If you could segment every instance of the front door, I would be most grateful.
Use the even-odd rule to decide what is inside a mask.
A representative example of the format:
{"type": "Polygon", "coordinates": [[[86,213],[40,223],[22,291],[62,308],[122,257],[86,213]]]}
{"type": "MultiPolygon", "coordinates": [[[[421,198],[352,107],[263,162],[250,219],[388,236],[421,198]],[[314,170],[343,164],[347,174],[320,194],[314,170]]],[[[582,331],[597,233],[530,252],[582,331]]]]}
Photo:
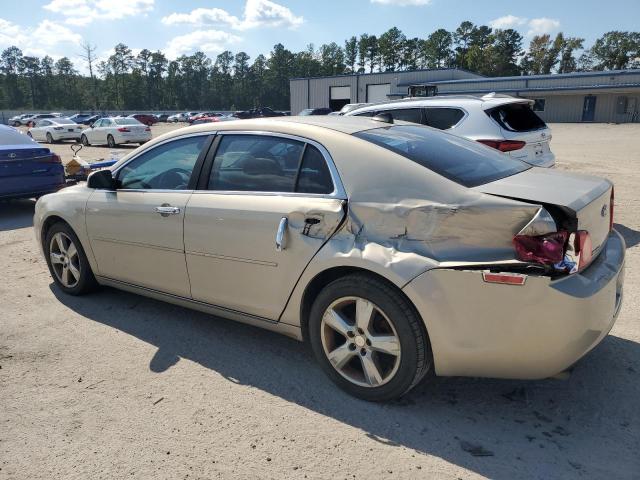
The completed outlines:
{"type": "Polygon", "coordinates": [[[344,195],[328,164],[329,158],[322,148],[300,140],[267,134],[259,135],[226,134],[221,136],[212,167],[201,190],[194,192],[189,201],[185,218],[185,249],[193,299],[272,320],[278,319],[295,285],[307,264],[340,224],[344,216],[344,195]]]}
{"type": "Polygon", "coordinates": [[[592,95],[584,96],[583,110],[582,117],[582,121],[587,122],[594,121],[595,113],[596,101],[597,97],[592,95]]]}
{"type": "Polygon", "coordinates": [[[183,235],[183,224],[187,203],[193,191],[191,178],[198,160],[202,161],[210,141],[208,134],[175,139],[155,146],[129,161],[115,173],[117,190],[96,190],[91,196],[87,204],[86,222],[92,250],[97,261],[98,275],[112,279],[184,297],[190,297],[190,287],[185,261],[183,235]]]}

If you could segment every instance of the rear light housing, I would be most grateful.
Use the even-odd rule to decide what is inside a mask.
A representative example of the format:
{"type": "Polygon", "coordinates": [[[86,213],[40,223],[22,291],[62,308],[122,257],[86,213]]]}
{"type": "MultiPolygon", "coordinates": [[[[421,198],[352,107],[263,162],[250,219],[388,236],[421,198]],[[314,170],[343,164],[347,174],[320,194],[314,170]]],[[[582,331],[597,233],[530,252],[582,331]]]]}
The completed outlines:
{"type": "Polygon", "coordinates": [[[52,129],[59,131],[59,130],[63,130],[65,128],[61,127],[55,127],[52,129]]]}
{"type": "Polygon", "coordinates": [[[122,132],[130,132],[130,129],[129,129],[125,127],[121,127],[117,129],[117,131],[122,132]]]}
{"type": "Polygon", "coordinates": [[[145,131],[150,132],[151,130],[151,128],[150,127],[146,127],[145,130],[145,131]]]}
{"type": "Polygon", "coordinates": [[[39,163],[58,164],[62,164],[61,157],[54,153],[49,154],[51,155],[47,155],[40,158],[38,160],[39,163]]]}
{"type": "Polygon", "coordinates": [[[612,186],[610,199],[609,210],[609,229],[611,232],[613,228],[614,218],[614,197],[615,199],[614,192],[614,187],[612,186]]]}
{"type": "Polygon", "coordinates": [[[546,265],[552,265],[563,261],[565,252],[565,245],[569,236],[567,231],[560,231],[538,236],[516,235],[513,240],[513,244],[516,251],[517,258],[522,261],[529,262],[538,263],[546,265]]]}
{"type": "Polygon", "coordinates": [[[527,143],[523,141],[507,140],[477,140],[478,142],[500,151],[503,152],[508,152],[518,150],[523,148],[527,143]]]}
{"type": "Polygon", "coordinates": [[[577,259],[578,271],[582,270],[590,264],[592,260],[593,249],[590,235],[588,231],[582,230],[572,235],[574,243],[574,249],[577,259]]]}

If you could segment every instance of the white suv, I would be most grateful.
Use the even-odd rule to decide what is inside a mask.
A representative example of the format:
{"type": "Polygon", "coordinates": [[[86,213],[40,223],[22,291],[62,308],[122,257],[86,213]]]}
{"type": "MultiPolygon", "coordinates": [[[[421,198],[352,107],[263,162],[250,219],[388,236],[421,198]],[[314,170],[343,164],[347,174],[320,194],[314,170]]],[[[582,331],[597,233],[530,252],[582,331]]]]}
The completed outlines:
{"type": "Polygon", "coordinates": [[[543,120],[532,110],[533,100],[494,94],[489,94],[482,97],[470,96],[439,96],[423,98],[411,98],[366,106],[346,113],[345,116],[374,116],[380,114],[390,114],[394,120],[402,120],[426,125],[477,141],[506,153],[513,157],[538,167],[552,167],[555,163],[555,157],[550,148],[551,132],[543,120]]]}

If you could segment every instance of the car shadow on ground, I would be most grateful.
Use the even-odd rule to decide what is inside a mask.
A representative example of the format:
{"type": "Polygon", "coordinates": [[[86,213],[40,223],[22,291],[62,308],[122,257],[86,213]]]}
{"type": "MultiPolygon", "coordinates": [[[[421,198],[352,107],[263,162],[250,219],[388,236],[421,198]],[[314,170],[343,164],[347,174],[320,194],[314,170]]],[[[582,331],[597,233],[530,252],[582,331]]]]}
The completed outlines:
{"type": "Polygon", "coordinates": [[[640,231],[634,230],[624,225],[615,223],[614,227],[623,237],[625,241],[627,249],[633,247],[640,243],[640,231]]]}
{"type": "Polygon", "coordinates": [[[31,199],[27,199],[23,200],[14,200],[0,201],[0,231],[6,231],[19,229],[33,226],[33,220],[35,201],[31,199]]]}
{"type": "Polygon", "coordinates": [[[611,335],[578,364],[568,380],[514,381],[470,378],[429,378],[401,400],[385,404],[368,403],[351,397],[339,390],[325,377],[305,345],[274,333],[109,288],[85,297],[73,297],[62,294],[52,283],[51,290],[63,304],[90,320],[110,326],[157,347],[157,352],[149,361],[150,370],[161,375],[184,357],[223,376],[232,382],[257,388],[361,430],[365,436],[393,448],[409,448],[426,455],[433,455],[493,479],[594,477],[631,478],[640,471],[638,456],[640,413],[637,407],[640,390],[637,374],[640,370],[640,344],[611,335]]]}

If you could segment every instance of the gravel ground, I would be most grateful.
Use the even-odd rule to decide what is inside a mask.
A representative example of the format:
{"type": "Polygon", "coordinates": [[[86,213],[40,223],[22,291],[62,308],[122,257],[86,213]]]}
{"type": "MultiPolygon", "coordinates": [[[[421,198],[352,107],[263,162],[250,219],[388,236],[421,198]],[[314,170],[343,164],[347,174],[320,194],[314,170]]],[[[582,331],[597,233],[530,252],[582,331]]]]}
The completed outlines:
{"type": "MultiPolygon", "coordinates": [[[[33,201],[0,204],[0,266],[4,276],[0,288],[0,479],[79,479],[332,478],[482,478],[638,478],[640,474],[640,328],[638,324],[640,271],[640,125],[584,125],[558,124],[552,126],[559,168],[606,176],[616,183],[616,226],[627,240],[626,298],[617,324],[602,344],[578,364],[569,379],[529,382],[466,378],[430,378],[399,402],[382,405],[363,402],[343,394],[326,379],[302,344],[268,332],[110,289],[82,298],[63,296],[53,285],[32,235],[33,201]]],[[[110,154],[107,149],[84,150],[99,157],[110,154]]],[[[66,153],[68,147],[56,144],[55,149],[66,153]]]]}

